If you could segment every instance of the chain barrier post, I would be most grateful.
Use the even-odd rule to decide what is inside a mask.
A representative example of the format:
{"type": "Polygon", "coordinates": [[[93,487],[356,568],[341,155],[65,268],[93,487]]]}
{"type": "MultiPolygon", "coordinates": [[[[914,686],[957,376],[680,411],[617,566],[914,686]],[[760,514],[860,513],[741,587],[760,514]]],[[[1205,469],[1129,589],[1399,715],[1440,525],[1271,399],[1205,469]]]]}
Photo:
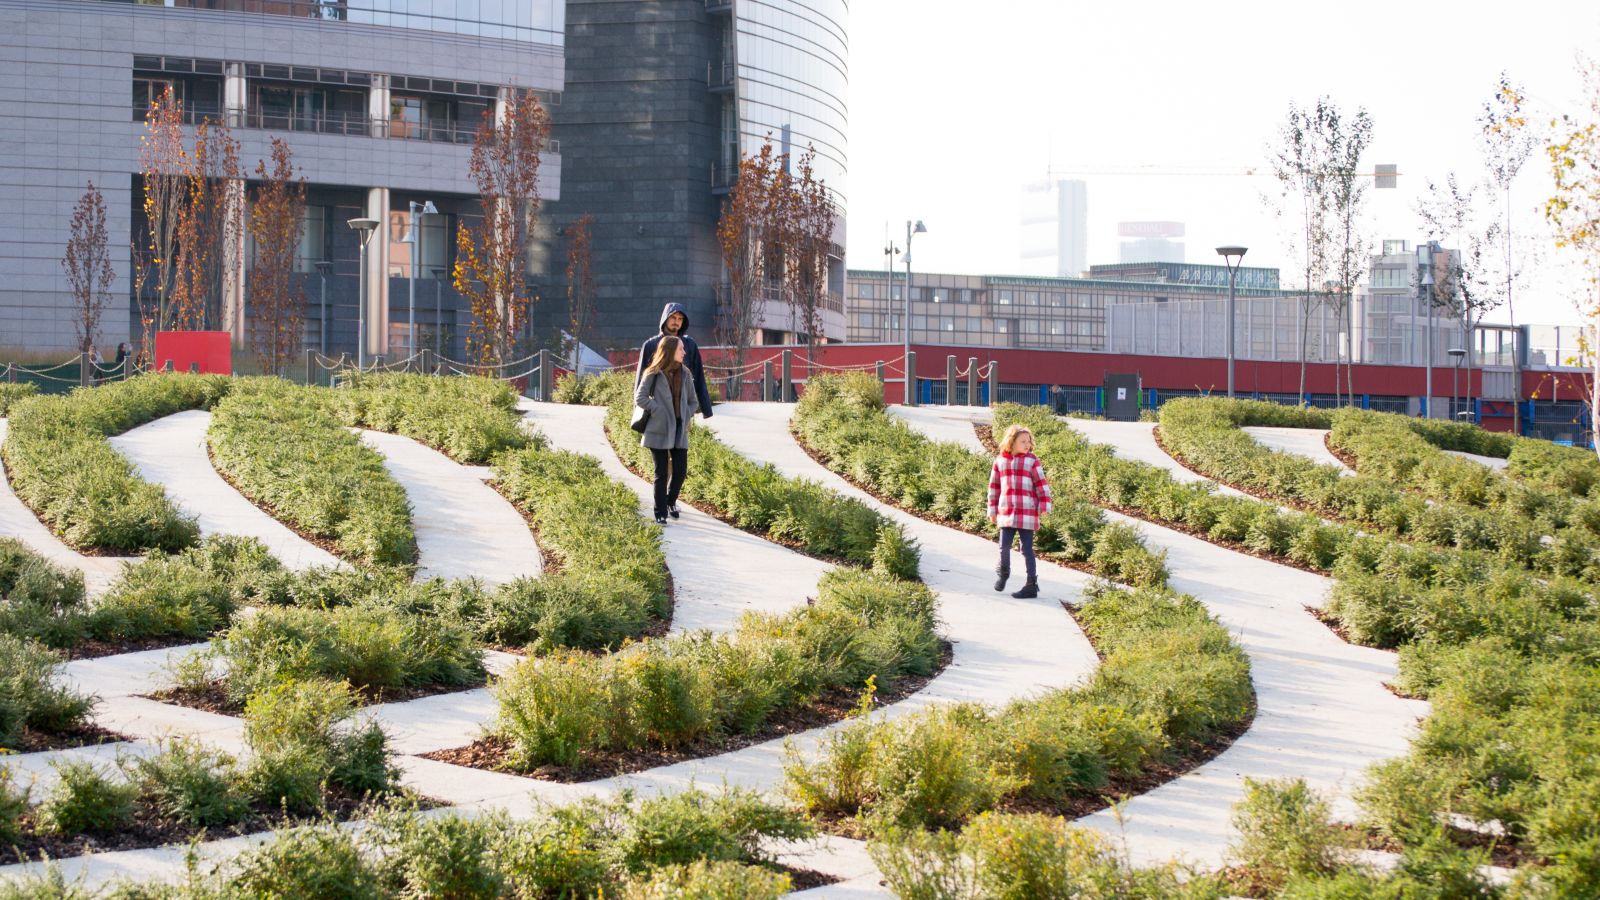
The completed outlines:
{"type": "Polygon", "coordinates": [[[772,388],[774,377],[772,362],[769,358],[763,362],[763,366],[761,390],[761,402],[769,402],[772,400],[772,388]]]}
{"type": "Polygon", "coordinates": [[[998,401],[999,378],[998,373],[998,360],[991,360],[989,364],[988,373],[988,377],[989,391],[987,405],[993,407],[998,401]]]}
{"type": "Polygon", "coordinates": [[[90,370],[91,362],[89,353],[85,351],[79,353],[80,363],[80,368],[79,387],[87,387],[90,383],[90,370]]]}
{"type": "Polygon", "coordinates": [[[903,388],[903,405],[914,407],[918,405],[919,401],[917,395],[916,365],[917,357],[914,351],[906,352],[904,363],[905,374],[903,388]]]}
{"type": "Polygon", "coordinates": [[[967,371],[967,406],[980,406],[979,379],[977,361],[977,357],[969,357],[967,371]]]}
{"type": "Polygon", "coordinates": [[[539,349],[538,354],[538,395],[537,399],[541,402],[549,402],[552,393],[553,377],[553,370],[550,359],[549,349],[539,349]]]}
{"type": "Polygon", "coordinates": [[[313,367],[313,350],[310,348],[304,348],[304,384],[310,387],[313,383],[314,374],[313,367]]]}
{"type": "Polygon", "coordinates": [[[9,383],[16,383],[17,379],[16,371],[13,363],[6,363],[6,378],[9,383]]]}
{"type": "Polygon", "coordinates": [[[877,360],[875,367],[876,378],[882,386],[885,382],[885,362],[882,360],[877,360]]]}
{"type": "Polygon", "coordinates": [[[955,388],[957,380],[957,359],[955,355],[947,355],[947,364],[945,380],[946,392],[946,405],[954,405],[955,399],[955,388]]]}
{"type": "Polygon", "coordinates": [[[788,403],[794,402],[792,375],[792,365],[793,361],[792,350],[784,349],[781,355],[781,402],[788,403]]]}
{"type": "Polygon", "coordinates": [[[419,357],[419,361],[421,368],[421,374],[428,375],[433,375],[437,374],[434,361],[434,355],[431,348],[423,348],[420,352],[419,357]]]}
{"type": "Polygon", "coordinates": [[[129,380],[134,372],[134,358],[131,352],[123,359],[121,365],[122,371],[120,380],[125,381],[129,380]]]}

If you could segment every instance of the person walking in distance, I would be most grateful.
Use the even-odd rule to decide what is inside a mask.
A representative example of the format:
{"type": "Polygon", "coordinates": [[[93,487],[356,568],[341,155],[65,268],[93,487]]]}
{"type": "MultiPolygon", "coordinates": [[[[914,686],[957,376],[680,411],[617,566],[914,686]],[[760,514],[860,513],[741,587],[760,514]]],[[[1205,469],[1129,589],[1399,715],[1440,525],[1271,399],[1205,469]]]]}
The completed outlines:
{"type": "Polygon", "coordinates": [[[646,340],[641,348],[636,370],[636,388],[642,380],[647,367],[655,357],[658,345],[664,336],[674,336],[681,340],[684,346],[684,365],[692,377],[692,389],[697,397],[700,414],[706,418],[712,417],[712,404],[705,378],[700,352],[695,341],[687,335],[689,321],[685,307],[679,303],[669,303],[664,306],[660,319],[659,333],[646,340]]]}
{"type": "Polygon", "coordinates": [[[1003,591],[1010,574],[1010,549],[1014,538],[1019,537],[1026,571],[1026,585],[1011,595],[1019,600],[1038,597],[1037,571],[1033,542],[1041,517],[1049,513],[1052,507],[1051,490],[1039,460],[1033,453],[1034,440],[1031,431],[1021,425],[1011,425],[999,445],[1000,453],[993,463],[987,501],[988,517],[999,529],[999,562],[994,590],[1003,591]]]}
{"type": "Polygon", "coordinates": [[[644,371],[635,391],[635,406],[648,412],[640,444],[651,451],[654,465],[654,516],[656,524],[665,525],[669,515],[674,519],[679,517],[677,502],[687,471],[690,424],[700,402],[685,361],[687,354],[685,342],[673,335],[665,335],[657,343],[651,362],[644,371]]]}

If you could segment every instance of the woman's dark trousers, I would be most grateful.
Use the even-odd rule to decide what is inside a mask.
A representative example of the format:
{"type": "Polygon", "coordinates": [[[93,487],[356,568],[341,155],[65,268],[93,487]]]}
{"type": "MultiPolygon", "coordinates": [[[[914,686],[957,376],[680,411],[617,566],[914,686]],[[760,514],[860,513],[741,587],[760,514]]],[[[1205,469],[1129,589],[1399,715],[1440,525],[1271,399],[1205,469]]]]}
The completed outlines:
{"type": "Polygon", "coordinates": [[[686,474],[688,454],[687,449],[655,449],[650,450],[653,458],[655,471],[654,486],[654,514],[657,519],[667,517],[669,508],[677,504],[680,491],[686,474]]]}

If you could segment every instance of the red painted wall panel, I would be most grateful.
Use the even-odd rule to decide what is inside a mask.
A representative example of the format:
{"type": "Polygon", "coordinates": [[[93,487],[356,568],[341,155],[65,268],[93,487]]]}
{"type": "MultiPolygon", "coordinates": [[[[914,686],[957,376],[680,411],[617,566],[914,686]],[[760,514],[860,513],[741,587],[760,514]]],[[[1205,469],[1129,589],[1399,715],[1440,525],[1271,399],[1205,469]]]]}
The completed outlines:
{"type": "Polygon", "coordinates": [[[197,364],[199,373],[231,375],[231,334],[225,331],[163,331],[156,334],[156,348],[153,366],[156,371],[165,371],[169,360],[175,372],[189,372],[192,364],[197,364]]]}

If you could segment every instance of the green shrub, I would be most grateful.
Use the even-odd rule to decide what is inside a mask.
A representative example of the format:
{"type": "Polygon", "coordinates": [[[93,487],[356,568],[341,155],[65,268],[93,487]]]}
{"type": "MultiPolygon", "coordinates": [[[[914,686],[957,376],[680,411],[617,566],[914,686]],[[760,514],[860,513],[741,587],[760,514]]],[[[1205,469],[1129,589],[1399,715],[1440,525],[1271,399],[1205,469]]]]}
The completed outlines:
{"type": "Polygon", "coordinates": [[[66,731],[84,724],[96,701],[57,683],[62,661],[51,651],[35,643],[0,633],[0,748],[15,748],[24,728],[48,733],[66,731]]]}
{"type": "Polygon", "coordinates": [[[17,404],[38,394],[38,386],[31,382],[2,382],[0,386],[0,417],[10,416],[12,410],[17,404]]]}
{"type": "Polygon", "coordinates": [[[612,888],[614,881],[612,870],[617,829],[608,810],[596,802],[591,802],[547,810],[532,820],[513,825],[497,853],[508,882],[521,897],[599,897],[612,888]]]}
{"type": "Polygon", "coordinates": [[[89,632],[101,640],[116,641],[176,637],[194,639],[204,637],[224,626],[237,608],[261,600],[284,569],[263,545],[254,539],[213,535],[198,545],[170,556],[152,552],[141,561],[125,568],[117,582],[98,601],[88,621],[89,632]]]}
{"type": "Polygon", "coordinates": [[[632,872],[702,861],[747,862],[766,860],[761,841],[806,839],[814,835],[814,827],[797,814],[768,801],[751,790],[732,788],[714,796],[696,789],[642,799],[627,817],[617,836],[616,852],[622,867],[632,872]]]}
{"type": "Polygon", "coordinates": [[[470,818],[459,815],[421,816],[410,810],[383,810],[373,819],[373,832],[366,840],[384,848],[376,867],[386,892],[391,896],[461,900],[493,900],[506,895],[506,877],[499,856],[511,826],[501,812],[470,818]]]}
{"type": "Polygon", "coordinates": [[[245,739],[253,754],[243,781],[255,801],[296,811],[311,811],[319,806],[326,785],[356,796],[386,794],[395,787],[399,772],[389,763],[387,741],[377,722],[354,722],[356,697],[346,684],[324,681],[283,682],[251,697],[245,708],[245,739]]]}
{"type": "Polygon", "coordinates": [[[85,589],[81,572],[63,570],[15,539],[0,539],[0,633],[34,640],[54,648],[68,648],[80,639],[86,629],[85,589]]]}
{"type": "Polygon", "coordinates": [[[21,819],[30,809],[30,788],[26,785],[18,786],[15,782],[15,774],[11,767],[0,768],[0,841],[8,844],[14,841],[20,836],[22,829],[21,819]]]}
{"type": "Polygon", "coordinates": [[[127,766],[143,802],[153,807],[164,820],[194,827],[211,827],[231,824],[244,818],[250,812],[247,799],[240,793],[234,759],[229,755],[206,747],[193,739],[173,738],[165,741],[157,755],[133,759],[127,766]]]}
{"type": "Polygon", "coordinates": [[[628,883],[620,896],[626,900],[775,900],[788,894],[791,888],[791,881],[787,875],[758,867],[728,862],[697,862],[687,865],[665,867],[628,883]]]}
{"type": "Polygon", "coordinates": [[[37,825],[42,832],[60,835],[72,835],[84,833],[106,833],[119,829],[129,822],[134,814],[137,791],[136,786],[115,780],[106,772],[87,762],[68,761],[52,763],[58,782],[37,809],[37,825]]]}
{"type": "Polygon", "coordinates": [[[1244,797],[1235,805],[1232,819],[1237,835],[1231,850],[1235,863],[1246,871],[1257,889],[1271,891],[1279,890],[1290,880],[1297,877],[1333,873],[1347,842],[1342,831],[1332,823],[1327,802],[1307,787],[1303,780],[1261,781],[1246,777],[1244,797]]]}
{"type": "Polygon", "coordinates": [[[507,382],[484,377],[445,377],[399,373],[363,373],[349,375],[333,404],[345,424],[403,435],[446,453],[458,462],[471,465],[484,464],[500,453],[528,446],[531,440],[514,408],[519,397],[507,382]]]}
{"type": "Polygon", "coordinates": [[[11,413],[3,452],[16,493],[65,541],[76,548],[123,552],[152,548],[174,551],[194,543],[199,536],[195,519],[182,515],[159,488],[136,477],[131,464],[111,447],[106,438],[158,418],[189,409],[209,408],[230,390],[232,382],[226,377],[161,374],[75,390],[65,395],[42,396],[20,404],[11,413]]]}
{"type": "Polygon", "coordinates": [[[276,898],[318,898],[322,900],[367,900],[383,895],[378,872],[365,859],[355,836],[345,829],[323,826],[302,826],[282,831],[270,842],[243,854],[235,863],[233,872],[224,885],[225,896],[276,898]]]}
{"type": "Polygon", "coordinates": [[[276,379],[241,379],[228,398],[216,406],[208,436],[214,463],[242,492],[297,529],[333,542],[345,557],[369,564],[408,565],[415,561],[416,547],[409,506],[403,488],[386,472],[382,456],[344,428],[332,411],[334,390],[301,387],[276,379]]]}

